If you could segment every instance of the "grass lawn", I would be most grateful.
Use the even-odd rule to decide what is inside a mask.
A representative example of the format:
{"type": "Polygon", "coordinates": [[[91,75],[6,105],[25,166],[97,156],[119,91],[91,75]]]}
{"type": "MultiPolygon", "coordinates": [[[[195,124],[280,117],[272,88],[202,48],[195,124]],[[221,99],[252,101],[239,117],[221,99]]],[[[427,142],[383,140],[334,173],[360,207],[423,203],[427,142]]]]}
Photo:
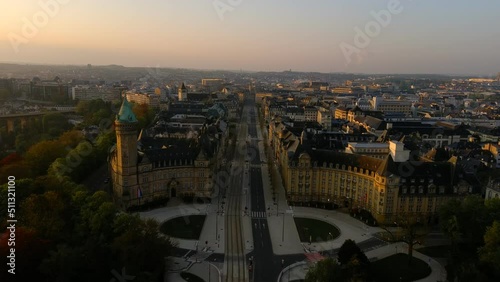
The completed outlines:
{"type": "Polygon", "coordinates": [[[326,222],[319,220],[314,219],[306,218],[295,217],[294,219],[300,238],[301,242],[309,242],[310,238],[312,242],[320,242],[330,240],[337,238],[340,234],[340,230],[336,227],[326,222]]]}
{"type": "Polygon", "coordinates": [[[180,276],[186,281],[197,282],[205,282],[204,280],[196,275],[186,272],[181,272],[180,276]]]}
{"type": "Polygon", "coordinates": [[[189,216],[184,216],[171,219],[161,224],[160,228],[160,232],[169,236],[177,238],[186,239],[198,240],[204,224],[205,219],[206,215],[191,215],[189,216]]]}
{"type": "Polygon", "coordinates": [[[400,253],[385,258],[371,263],[370,266],[370,277],[372,277],[374,281],[412,281],[422,279],[426,277],[431,273],[431,269],[429,268],[428,264],[421,260],[414,257],[412,258],[412,262],[410,266],[408,264],[408,255],[400,253]]]}
{"type": "Polygon", "coordinates": [[[449,245],[439,245],[437,246],[433,246],[420,248],[415,250],[417,251],[428,256],[438,258],[446,258],[451,250],[451,246],[449,245]]]}

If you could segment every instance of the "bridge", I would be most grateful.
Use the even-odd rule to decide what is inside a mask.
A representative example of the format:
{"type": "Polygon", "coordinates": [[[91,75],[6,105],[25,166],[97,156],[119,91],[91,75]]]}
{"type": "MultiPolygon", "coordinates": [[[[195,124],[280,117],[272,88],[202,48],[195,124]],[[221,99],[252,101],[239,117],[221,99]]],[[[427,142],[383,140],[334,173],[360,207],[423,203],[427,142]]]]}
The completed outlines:
{"type": "Polygon", "coordinates": [[[60,111],[44,111],[32,112],[12,114],[4,115],[0,115],[0,124],[6,122],[7,126],[7,133],[13,132],[17,124],[20,124],[21,129],[24,129],[30,120],[37,120],[45,115],[49,114],[58,113],[65,114],[74,113],[74,110],[64,110],[60,111]]]}

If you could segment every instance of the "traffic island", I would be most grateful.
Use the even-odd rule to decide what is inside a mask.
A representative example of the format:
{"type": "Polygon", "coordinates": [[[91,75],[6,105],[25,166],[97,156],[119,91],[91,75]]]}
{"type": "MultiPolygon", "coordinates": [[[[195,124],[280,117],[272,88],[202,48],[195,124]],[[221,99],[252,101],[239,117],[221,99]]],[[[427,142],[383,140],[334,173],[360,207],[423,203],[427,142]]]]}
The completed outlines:
{"type": "Polygon", "coordinates": [[[160,232],[168,236],[181,239],[192,240],[198,240],[200,236],[206,217],[205,215],[189,215],[187,216],[183,216],[170,219],[161,224],[160,228],[160,232]]]}
{"type": "Polygon", "coordinates": [[[372,277],[374,281],[413,281],[423,279],[431,274],[431,269],[429,265],[420,259],[413,257],[411,260],[411,264],[408,263],[409,258],[408,254],[398,253],[373,262],[370,264],[370,277],[372,277]]]}
{"type": "Polygon", "coordinates": [[[315,219],[308,218],[294,217],[294,219],[299,235],[301,242],[306,243],[323,242],[336,239],[340,236],[340,230],[335,226],[327,222],[315,219]]]}

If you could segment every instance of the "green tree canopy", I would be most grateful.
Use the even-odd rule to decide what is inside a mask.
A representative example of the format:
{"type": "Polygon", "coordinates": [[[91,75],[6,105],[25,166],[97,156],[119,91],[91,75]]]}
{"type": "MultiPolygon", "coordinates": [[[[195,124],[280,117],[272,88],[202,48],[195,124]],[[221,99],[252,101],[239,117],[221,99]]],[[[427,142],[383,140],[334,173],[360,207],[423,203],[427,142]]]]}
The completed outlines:
{"type": "Polygon", "coordinates": [[[65,220],[63,216],[66,206],[59,194],[53,191],[49,191],[41,195],[31,195],[22,203],[20,209],[22,220],[24,225],[36,231],[42,238],[49,239],[58,239],[61,235],[65,224],[65,220]]]}
{"type": "Polygon", "coordinates": [[[328,282],[343,281],[342,270],[341,266],[332,258],[327,258],[317,262],[315,266],[310,268],[306,275],[305,280],[307,282],[328,282]]]}
{"type": "Polygon", "coordinates": [[[64,147],[62,147],[60,142],[52,140],[48,141],[43,141],[36,144],[30,147],[26,153],[25,158],[26,162],[28,162],[34,174],[39,175],[46,174],[49,167],[56,159],[65,156],[66,154],[64,147]]]}
{"type": "Polygon", "coordinates": [[[493,226],[488,227],[486,232],[484,238],[485,245],[479,249],[480,260],[485,263],[490,265],[497,273],[500,273],[500,221],[494,221],[493,226]]]}

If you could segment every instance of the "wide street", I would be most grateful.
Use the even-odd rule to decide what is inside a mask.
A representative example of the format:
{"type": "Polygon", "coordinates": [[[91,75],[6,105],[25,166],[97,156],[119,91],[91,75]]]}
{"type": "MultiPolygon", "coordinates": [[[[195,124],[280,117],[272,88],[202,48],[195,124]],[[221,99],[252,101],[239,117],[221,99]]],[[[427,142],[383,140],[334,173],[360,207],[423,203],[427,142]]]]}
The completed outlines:
{"type": "Polygon", "coordinates": [[[224,273],[227,281],[248,281],[248,272],[246,266],[244,248],[244,239],[241,219],[243,214],[242,204],[243,186],[242,178],[245,168],[247,128],[245,121],[247,118],[247,110],[244,106],[236,142],[236,150],[232,162],[230,183],[226,190],[227,208],[225,215],[225,235],[226,240],[224,273]]]}

